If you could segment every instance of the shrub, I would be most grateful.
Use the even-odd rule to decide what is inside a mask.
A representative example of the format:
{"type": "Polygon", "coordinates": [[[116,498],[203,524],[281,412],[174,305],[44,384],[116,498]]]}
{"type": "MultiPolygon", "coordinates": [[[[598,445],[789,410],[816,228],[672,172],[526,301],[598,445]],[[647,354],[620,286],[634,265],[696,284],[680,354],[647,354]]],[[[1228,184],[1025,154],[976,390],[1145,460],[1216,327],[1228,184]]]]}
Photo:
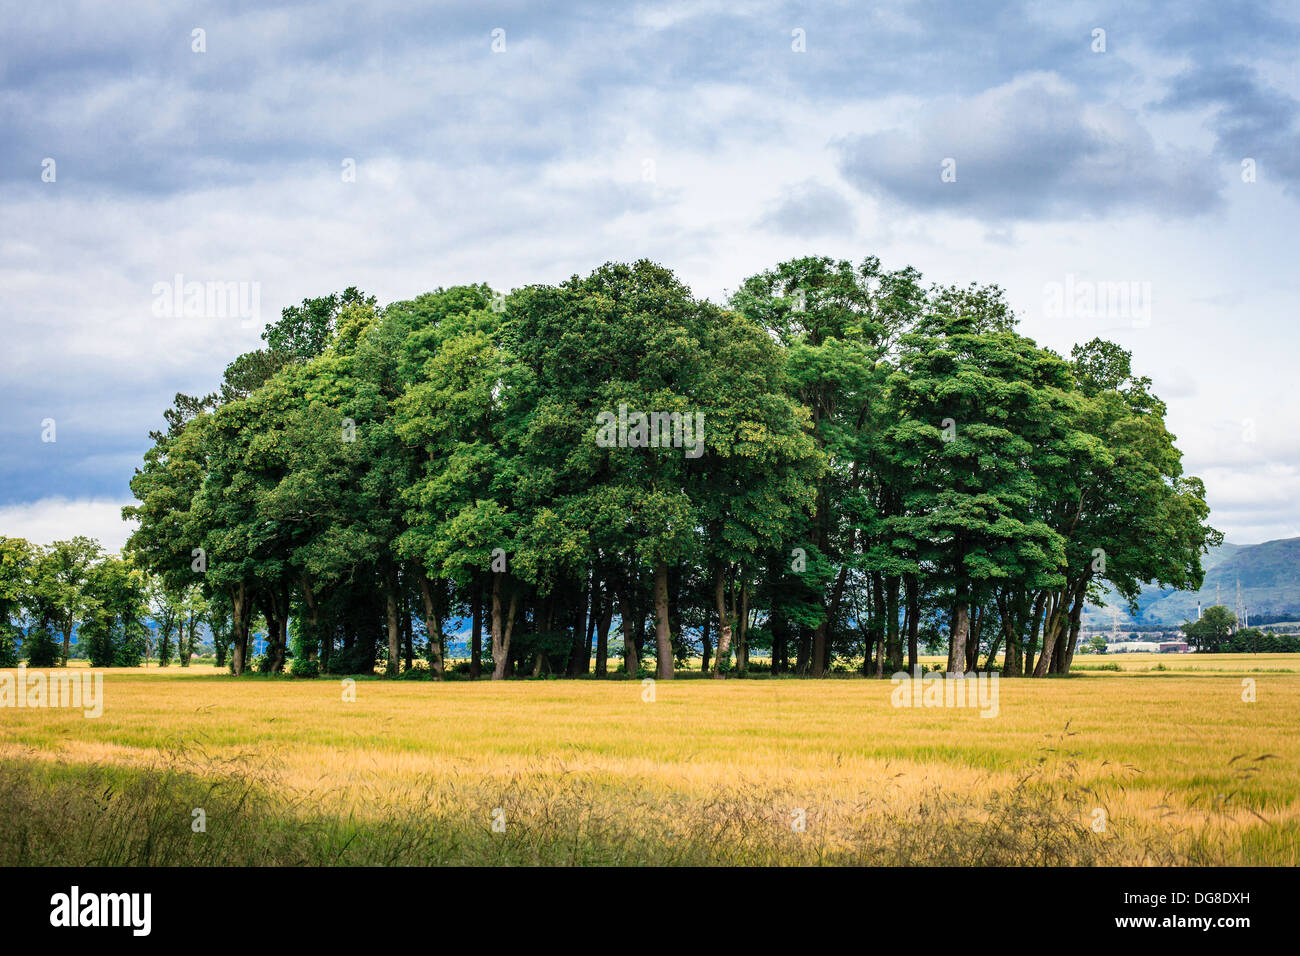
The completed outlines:
{"type": "Polygon", "coordinates": [[[18,666],[18,656],[15,630],[10,625],[0,623],[0,668],[8,668],[18,666]]]}
{"type": "Polygon", "coordinates": [[[29,667],[49,667],[55,665],[59,658],[59,647],[48,630],[40,627],[30,629],[24,642],[24,648],[27,653],[29,667]]]}
{"type": "Polygon", "coordinates": [[[296,678],[315,678],[319,676],[320,670],[318,661],[314,659],[309,660],[302,657],[294,657],[290,666],[290,675],[296,678]]]}

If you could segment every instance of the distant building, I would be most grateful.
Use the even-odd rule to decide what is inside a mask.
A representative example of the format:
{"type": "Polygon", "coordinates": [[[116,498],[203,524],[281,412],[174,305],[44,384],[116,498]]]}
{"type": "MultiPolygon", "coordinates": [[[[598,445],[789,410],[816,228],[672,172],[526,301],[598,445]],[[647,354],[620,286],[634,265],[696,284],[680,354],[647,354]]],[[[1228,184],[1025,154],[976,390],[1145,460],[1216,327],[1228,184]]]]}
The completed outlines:
{"type": "Polygon", "coordinates": [[[1169,640],[1160,642],[1144,641],[1121,641],[1108,643],[1106,653],[1112,654],[1121,653],[1188,653],[1193,651],[1185,641],[1177,640],[1169,640]]]}
{"type": "Polygon", "coordinates": [[[1116,642],[1108,642],[1106,653],[1114,654],[1117,653],[1149,653],[1157,650],[1157,645],[1149,642],[1123,641],[1116,642]]]}

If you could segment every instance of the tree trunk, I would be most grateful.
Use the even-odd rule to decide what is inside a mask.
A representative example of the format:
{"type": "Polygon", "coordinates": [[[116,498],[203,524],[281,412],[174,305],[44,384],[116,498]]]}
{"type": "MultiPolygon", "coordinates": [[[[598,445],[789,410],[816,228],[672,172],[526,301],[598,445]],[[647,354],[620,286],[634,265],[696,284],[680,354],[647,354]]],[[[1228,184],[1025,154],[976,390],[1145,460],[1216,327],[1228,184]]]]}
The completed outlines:
{"type": "Polygon", "coordinates": [[[908,672],[917,675],[919,664],[919,585],[914,575],[908,575],[905,580],[905,600],[907,609],[908,631],[908,672]]]}
{"type": "Polygon", "coordinates": [[[393,566],[388,573],[385,592],[388,656],[386,669],[388,676],[398,676],[400,665],[400,633],[398,609],[398,574],[396,566],[393,566]]]}
{"type": "Polygon", "coordinates": [[[251,598],[247,585],[242,582],[231,589],[233,614],[232,623],[234,629],[232,666],[234,675],[239,677],[243,673],[246,665],[248,626],[252,611],[251,598]]]}
{"type": "Polygon", "coordinates": [[[182,618],[179,628],[180,655],[178,664],[183,668],[189,666],[189,656],[193,646],[193,621],[182,618]]]}
{"type": "Polygon", "coordinates": [[[549,669],[549,660],[541,644],[541,636],[549,637],[552,633],[556,597],[554,591],[540,602],[545,608],[543,623],[535,630],[538,637],[534,658],[533,677],[539,677],[543,672],[544,668],[549,669]]]}
{"type": "Polygon", "coordinates": [[[481,673],[481,657],[483,610],[483,588],[481,576],[475,574],[474,581],[472,616],[470,677],[473,681],[478,679],[481,673]]]}
{"type": "Polygon", "coordinates": [[[629,592],[632,584],[625,580],[619,590],[621,625],[624,648],[624,670],[630,676],[635,677],[638,672],[639,665],[634,627],[635,614],[629,592]]]}
{"type": "Polygon", "coordinates": [[[283,669],[284,655],[282,644],[282,615],[274,588],[261,593],[259,600],[267,626],[267,651],[266,656],[270,673],[278,673],[283,669]]]}
{"type": "Polygon", "coordinates": [[[674,676],[674,665],[669,618],[668,581],[668,566],[666,561],[660,561],[655,564],[654,594],[656,625],[656,679],[661,680],[671,680],[674,676]]]}
{"type": "Polygon", "coordinates": [[[611,582],[606,581],[605,592],[602,599],[601,612],[597,626],[595,657],[595,676],[604,678],[607,674],[608,652],[608,637],[612,622],[614,603],[614,595],[611,582]]]}
{"type": "Polygon", "coordinates": [[[641,596],[638,588],[632,595],[634,618],[634,635],[638,664],[638,668],[645,655],[646,635],[646,613],[640,602],[641,596]]]}
{"type": "Polygon", "coordinates": [[[307,614],[303,621],[303,625],[306,632],[303,636],[302,644],[307,660],[317,660],[320,651],[319,618],[319,608],[312,587],[305,576],[300,582],[307,614]]]}
{"type": "Polygon", "coordinates": [[[710,633],[711,613],[706,609],[703,616],[703,621],[701,631],[702,653],[702,665],[701,669],[702,673],[709,673],[710,669],[710,662],[712,654],[712,648],[710,638],[710,633]]]}
{"type": "Polygon", "coordinates": [[[492,680],[504,680],[509,660],[509,648],[517,611],[519,596],[517,590],[513,590],[510,598],[508,612],[502,613],[504,579],[506,572],[493,572],[491,624],[494,669],[492,680]]]}
{"type": "MultiPolygon", "coordinates": [[[[873,658],[875,643],[874,629],[878,622],[869,616],[865,626],[862,621],[860,609],[855,605],[855,616],[858,620],[858,627],[863,639],[863,654],[862,677],[873,677],[873,658]]],[[[869,585],[867,599],[869,604],[871,599],[869,585]]]]}
{"type": "Polygon", "coordinates": [[[409,606],[407,593],[401,593],[399,601],[399,609],[405,670],[411,670],[414,664],[414,643],[411,607],[409,606]]]}
{"type": "Polygon", "coordinates": [[[899,602],[900,580],[899,576],[888,576],[884,579],[886,606],[887,648],[888,654],[887,666],[890,674],[899,672],[903,665],[903,657],[899,618],[899,602]]]}
{"type": "Polygon", "coordinates": [[[829,666],[828,651],[829,630],[838,617],[839,608],[847,576],[848,568],[847,563],[842,565],[833,586],[826,619],[819,623],[814,631],[812,655],[812,677],[822,677],[829,666]]]}
{"type": "Polygon", "coordinates": [[[444,676],[444,663],[441,614],[437,598],[433,592],[432,584],[426,574],[420,573],[420,585],[425,614],[425,622],[429,645],[429,664],[437,680],[442,680],[444,676]]]}
{"type": "Polygon", "coordinates": [[[964,672],[972,672],[977,669],[978,661],[978,655],[985,615],[983,604],[977,606],[972,617],[972,622],[967,642],[964,672]]]}
{"type": "Polygon", "coordinates": [[[1066,675],[1070,672],[1080,630],[1082,609],[1086,595],[1087,584],[1086,579],[1080,586],[1076,594],[1069,618],[1069,631],[1059,672],[1066,675]]]}
{"type": "Polygon", "coordinates": [[[715,574],[714,594],[716,609],[719,619],[719,638],[716,654],[713,662],[712,675],[715,679],[721,677],[719,669],[723,661],[729,661],[730,649],[732,634],[731,611],[727,604],[727,598],[722,565],[718,564],[715,574]]]}
{"type": "Polygon", "coordinates": [[[883,678],[888,646],[888,617],[884,577],[878,572],[872,572],[870,576],[871,584],[871,601],[874,612],[873,631],[877,645],[876,660],[874,673],[877,678],[883,678]]]}
{"type": "MultiPolygon", "coordinates": [[[[1018,646],[1021,604],[1020,599],[1004,592],[998,597],[997,602],[1000,618],[1001,640],[1005,648],[1002,671],[1005,676],[1015,676],[1018,671],[1019,650],[1018,646]]],[[[994,655],[991,651],[989,658],[988,669],[993,670],[994,655]]]]}
{"type": "Polygon", "coordinates": [[[747,642],[748,632],[749,604],[747,581],[740,586],[740,604],[737,625],[737,650],[736,655],[738,677],[745,677],[747,673],[748,661],[748,646],[747,642]]]}
{"type": "Polygon", "coordinates": [[[966,646],[969,630],[969,611],[966,584],[958,585],[954,608],[949,652],[946,671],[951,674],[964,672],[966,653],[966,646]]]}
{"type": "Polygon", "coordinates": [[[784,660],[788,628],[788,624],[783,616],[776,609],[772,609],[769,613],[770,630],[772,638],[771,673],[775,675],[781,673],[784,668],[784,660]]]}
{"type": "Polygon", "coordinates": [[[1062,623],[1062,613],[1065,603],[1065,592],[1056,592],[1052,596],[1047,607],[1047,615],[1044,626],[1042,645],[1042,650],[1035,665],[1033,673],[1033,677],[1044,677],[1049,673],[1062,623]]]}
{"type": "Polygon", "coordinates": [[[822,621],[816,625],[813,632],[811,670],[811,674],[814,678],[823,676],[826,656],[828,621],[822,621]]]}
{"type": "Polygon", "coordinates": [[[591,604],[594,597],[594,580],[590,575],[580,597],[566,673],[571,678],[585,672],[590,653],[588,645],[588,621],[592,619],[591,604]]]}
{"type": "Polygon", "coordinates": [[[591,604],[588,611],[584,651],[581,661],[581,674],[591,674],[591,662],[594,650],[594,641],[600,613],[602,596],[597,589],[597,581],[593,573],[591,595],[591,604]]]}
{"type": "Polygon", "coordinates": [[[1022,675],[1032,675],[1035,667],[1035,656],[1047,594],[1047,591],[1040,591],[1035,598],[1032,610],[1031,627],[1024,655],[1022,675]]]}

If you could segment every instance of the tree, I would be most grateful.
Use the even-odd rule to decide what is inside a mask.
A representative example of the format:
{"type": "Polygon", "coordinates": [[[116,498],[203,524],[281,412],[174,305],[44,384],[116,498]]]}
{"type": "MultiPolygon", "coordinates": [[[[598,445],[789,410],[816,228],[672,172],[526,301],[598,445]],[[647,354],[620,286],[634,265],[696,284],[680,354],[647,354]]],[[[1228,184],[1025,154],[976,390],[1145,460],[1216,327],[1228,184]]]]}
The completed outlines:
{"type": "Polygon", "coordinates": [[[1097,338],[1072,350],[1071,366],[1079,399],[1072,403],[1071,424],[1079,433],[1060,443],[1052,471],[1038,478],[1048,522],[1066,542],[1065,586],[1047,596],[1042,653],[1031,668],[1035,676],[1068,672],[1080,624],[1082,606],[1088,594],[1099,601],[1099,582],[1106,581],[1134,609],[1143,584],[1154,582],[1179,589],[1199,589],[1203,575],[1200,555],[1223,540],[1221,534],[1205,524],[1209,513],[1201,480],[1182,475],[1181,457],[1164,423],[1165,406],[1149,392],[1149,380],[1132,375],[1129,352],[1097,338]]]}
{"type": "Polygon", "coordinates": [[[54,542],[46,551],[41,563],[42,570],[40,584],[54,617],[52,622],[62,635],[61,661],[65,666],[70,653],[71,637],[74,629],[86,610],[86,597],[84,591],[92,566],[104,554],[98,542],[83,536],[77,536],[70,540],[54,542]]]}
{"type": "Polygon", "coordinates": [[[1199,620],[1186,622],[1180,625],[1190,645],[1203,652],[1217,652],[1227,644],[1236,627],[1236,617],[1227,606],[1216,605],[1205,609],[1199,620]]]}
{"type": "MultiPolygon", "coordinates": [[[[662,680],[698,649],[714,674],[748,672],[751,647],[772,650],[772,669],[824,675],[836,660],[860,654],[865,675],[918,666],[919,652],[946,631],[949,671],[991,668],[1001,651],[1006,675],[1068,673],[1085,603],[1112,589],[1131,604],[1144,583],[1198,587],[1204,550],[1216,542],[1199,480],[1185,475],[1160,404],[1123,349],[1099,339],[1076,348],[1068,361],[1019,334],[1001,290],[980,285],[923,288],[917,272],[813,257],[791,260],[746,281],[725,308],[696,299],[668,268],[650,262],[608,263],[587,275],[498,295],[485,285],[450,287],[382,307],[353,288],[287,308],[264,336],[266,347],[235,358],[211,396],[177,395],[132,482],[130,562],[189,610],[158,609],[159,627],[190,644],[204,605],[218,660],[242,675],[252,621],[266,620],[269,670],[283,669],[291,633],[300,671],[372,672],[381,659],[392,676],[413,665],[422,635],[431,672],[441,678],[449,622],[470,619],[472,675],[483,665],[479,637],[486,620],[494,676],[586,673],[594,650],[601,676],[616,615],[628,675],[653,653],[662,680]]],[[[49,629],[66,620],[59,589],[45,584],[22,599],[29,621],[49,629]]],[[[56,580],[55,561],[35,560],[34,580],[56,580]]]]}
{"type": "Polygon", "coordinates": [[[23,608],[31,587],[31,577],[35,556],[33,548],[25,539],[0,536],[0,667],[15,667],[18,662],[18,644],[22,637],[21,624],[23,608]]]}
{"type": "Polygon", "coordinates": [[[181,667],[188,667],[197,649],[198,629],[209,615],[210,603],[203,595],[202,589],[196,585],[191,585],[182,595],[179,602],[180,618],[178,623],[179,659],[181,667]]]}
{"type": "Polygon", "coordinates": [[[147,595],[149,612],[153,621],[159,667],[165,667],[170,664],[174,647],[178,657],[184,658],[184,644],[183,623],[185,611],[182,597],[171,592],[156,579],[149,581],[147,595]]]}
{"type": "Polygon", "coordinates": [[[1039,455],[1057,418],[1052,409],[1070,374],[1064,362],[1010,330],[1010,320],[998,290],[941,290],[913,333],[903,336],[899,370],[888,380],[897,421],[890,430],[889,450],[894,466],[913,475],[903,503],[904,512],[890,522],[891,531],[931,569],[938,582],[952,593],[948,672],[968,671],[979,636],[971,643],[971,606],[981,603],[998,583],[1012,578],[1040,588],[1059,582],[1064,558],[1063,541],[1035,511],[1036,475],[1047,471],[1039,455]]]}
{"type": "Polygon", "coordinates": [[[88,618],[81,629],[92,666],[101,667],[133,667],[139,665],[144,654],[149,630],[146,622],[149,613],[147,576],[129,560],[108,556],[92,568],[87,580],[88,618]]]}
{"type": "Polygon", "coordinates": [[[512,412],[512,391],[503,383],[510,369],[510,358],[494,341],[498,314],[484,311],[485,302],[468,302],[470,313],[443,313],[442,341],[431,355],[427,337],[408,344],[408,348],[427,355],[407,392],[396,403],[395,433],[421,460],[412,482],[402,493],[407,528],[398,540],[398,552],[417,561],[426,575],[446,575],[465,584],[490,579],[490,629],[495,681],[505,678],[520,595],[510,566],[518,520],[515,514],[516,472],[506,440],[506,419],[512,412]]]}
{"type": "MultiPolygon", "coordinates": [[[[803,569],[786,584],[791,600],[783,606],[789,621],[799,628],[798,667],[820,677],[829,667],[836,630],[850,601],[845,598],[851,570],[871,547],[880,545],[884,513],[900,501],[901,484],[888,480],[872,441],[883,433],[880,419],[882,394],[899,334],[913,323],[924,299],[915,270],[882,271],[878,258],[867,257],[859,266],[821,256],[791,260],[745,281],[731,304],[783,344],[791,395],[808,408],[813,438],[826,463],[815,484],[815,508],[809,519],[783,545],[782,550],[801,549],[803,569]]],[[[895,578],[916,568],[910,555],[877,547],[871,561],[878,575],[888,574],[895,595],[895,578]]]]}

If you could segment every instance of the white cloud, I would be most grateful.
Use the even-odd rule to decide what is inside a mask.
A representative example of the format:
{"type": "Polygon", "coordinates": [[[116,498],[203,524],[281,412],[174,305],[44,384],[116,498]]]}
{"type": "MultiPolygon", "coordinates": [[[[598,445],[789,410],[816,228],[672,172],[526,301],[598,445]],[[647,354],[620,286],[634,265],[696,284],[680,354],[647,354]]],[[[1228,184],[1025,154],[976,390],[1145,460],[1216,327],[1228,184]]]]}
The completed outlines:
{"type": "MultiPolygon", "coordinates": [[[[1205,475],[1214,524],[1240,543],[1300,533],[1300,407],[1290,394],[1295,346],[1294,195],[1283,192],[1280,167],[1261,152],[1260,182],[1247,184],[1217,150],[1206,110],[1153,108],[1193,62],[1205,61],[1207,80],[1192,99],[1218,104],[1243,74],[1222,68],[1222,58],[1248,57],[1262,81],[1300,97],[1290,70],[1293,33],[1265,9],[1225,12],[1211,3],[1142,17],[1098,57],[1070,12],[970,4],[811,12],[778,4],[736,15],[731,4],[671,2],[615,11],[577,3],[556,11],[517,1],[503,9],[510,53],[496,56],[477,5],[445,3],[436,19],[409,5],[367,23],[349,15],[304,20],[287,11],[211,10],[206,55],[192,55],[185,12],[24,9],[0,42],[7,67],[0,102],[14,117],[0,143],[0,179],[7,185],[0,249],[0,531],[43,540],[90,532],[116,548],[126,536],[117,502],[174,393],[205,394],[283,305],[355,284],[385,302],[456,282],[551,283],[611,259],[654,258],[670,267],[700,295],[718,299],[749,275],[793,256],[820,254],[918,267],[929,281],[1000,283],[1022,318],[1022,331],[1060,352],[1100,334],[1133,349],[1135,370],[1155,379],[1190,474],[1205,475]],[[1043,288],[1069,274],[1095,281],[1150,281],[1154,298],[1150,327],[1119,328],[1044,315],[1043,288]],[[189,280],[259,282],[260,322],[154,317],[152,288],[180,272],[189,280]],[[58,183],[39,182],[41,156],[58,156],[58,183]],[[939,183],[939,159],[958,159],[958,183],[939,183]],[[44,418],[58,420],[58,444],[39,443],[44,418]],[[980,45],[950,40],[974,23],[986,38],[980,45]],[[792,27],[807,28],[808,53],[790,50],[792,27]],[[357,159],[357,182],[341,181],[342,157],[357,159]]],[[[1252,80],[1245,105],[1295,110],[1287,98],[1263,98],[1252,80]]]]}
{"type": "Polygon", "coordinates": [[[128,503],[99,499],[73,499],[53,497],[25,504],[0,506],[0,535],[24,538],[34,543],[45,544],[82,535],[97,539],[107,551],[119,553],[134,526],[121,519],[121,508],[128,503]]]}

